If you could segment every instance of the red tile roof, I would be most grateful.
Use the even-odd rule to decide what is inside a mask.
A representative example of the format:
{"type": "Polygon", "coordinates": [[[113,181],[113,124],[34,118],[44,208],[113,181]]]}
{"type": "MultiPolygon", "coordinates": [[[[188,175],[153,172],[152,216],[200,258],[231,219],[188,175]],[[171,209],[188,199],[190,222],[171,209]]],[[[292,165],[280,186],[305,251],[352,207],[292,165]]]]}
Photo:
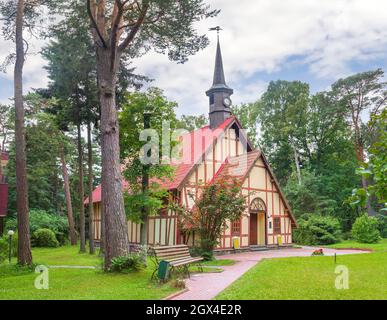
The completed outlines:
{"type": "MultiPolygon", "coordinates": [[[[158,183],[161,187],[170,190],[179,188],[189,174],[194,168],[197,163],[201,160],[203,156],[213,144],[236,119],[234,115],[226,120],[216,129],[212,130],[207,126],[201,128],[183,135],[182,138],[182,150],[181,159],[172,159],[171,165],[175,170],[173,180],[165,179],[162,181],[154,179],[153,181],[158,183]]],[[[93,192],[93,203],[101,202],[101,184],[93,192]]],[[[123,189],[127,190],[129,187],[127,182],[123,179],[123,189]]],[[[88,197],[84,202],[85,204],[89,203],[88,197]]]]}

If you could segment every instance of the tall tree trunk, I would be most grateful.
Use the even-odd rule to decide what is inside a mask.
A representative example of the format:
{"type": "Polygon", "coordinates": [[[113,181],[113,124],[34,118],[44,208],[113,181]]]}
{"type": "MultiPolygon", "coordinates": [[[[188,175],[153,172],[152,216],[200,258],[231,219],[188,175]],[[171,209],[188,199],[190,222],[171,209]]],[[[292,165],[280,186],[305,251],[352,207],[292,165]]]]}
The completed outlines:
{"type": "MultiPolygon", "coordinates": [[[[357,159],[359,163],[359,164],[363,164],[365,160],[364,147],[363,141],[362,141],[361,137],[361,133],[359,125],[356,122],[355,127],[355,148],[357,159]]],[[[371,198],[367,196],[366,205],[366,210],[368,215],[371,216],[377,215],[376,214],[371,205],[371,198]]],[[[366,190],[368,189],[368,182],[366,178],[362,176],[361,180],[361,184],[363,189],[366,190]]]]}
{"type": "Polygon", "coordinates": [[[16,156],[16,191],[17,195],[16,200],[18,227],[18,263],[22,265],[32,265],[32,257],[30,243],[29,214],[28,197],[27,172],[26,165],[26,147],[25,136],[24,117],[23,94],[23,77],[24,55],[23,31],[24,9],[24,0],[18,0],[16,20],[16,60],[14,72],[14,88],[15,110],[15,134],[16,156]]]}
{"type": "Polygon", "coordinates": [[[302,183],[301,170],[299,162],[298,153],[296,148],[294,144],[292,144],[292,147],[294,152],[294,156],[296,169],[298,181],[298,184],[301,185],[302,183]]]}
{"type": "MultiPolygon", "coordinates": [[[[142,215],[141,219],[142,221],[140,225],[140,242],[141,244],[145,249],[147,245],[147,230],[148,216],[149,212],[147,207],[144,206],[142,209],[142,215]]],[[[149,188],[149,165],[143,165],[142,170],[142,193],[144,194],[148,192],[149,188]]],[[[150,127],[150,114],[145,112],[144,117],[144,129],[149,129],[150,127]]],[[[147,265],[147,262],[146,255],[142,255],[144,265],[147,265]]]]}
{"type": "Polygon", "coordinates": [[[85,241],[85,221],[84,198],[84,183],[83,160],[83,151],[81,137],[81,126],[79,122],[77,125],[77,133],[78,155],[78,161],[79,183],[79,188],[80,198],[79,211],[80,213],[79,218],[80,240],[80,252],[86,252],[85,241]]]}
{"type": "Polygon", "coordinates": [[[100,256],[104,256],[105,250],[105,220],[103,211],[103,207],[101,206],[101,230],[100,247],[99,254],[100,256]]]}
{"type": "Polygon", "coordinates": [[[110,267],[112,258],[129,254],[127,223],[124,207],[120,158],[119,135],[119,125],[118,121],[115,97],[115,93],[117,73],[117,67],[112,65],[112,61],[119,61],[119,56],[115,59],[111,59],[111,54],[109,49],[100,47],[97,51],[97,62],[100,94],[101,116],[101,142],[102,164],[102,211],[104,216],[105,230],[104,244],[105,254],[105,270],[110,267]]]}
{"type": "Polygon", "coordinates": [[[67,211],[67,215],[69,227],[70,242],[73,247],[77,244],[77,237],[76,233],[74,220],[73,215],[72,203],[70,190],[70,186],[68,173],[67,168],[65,157],[64,148],[62,144],[61,149],[61,154],[60,154],[62,166],[63,177],[64,183],[64,187],[66,203],[67,211]]]}
{"type": "Polygon", "coordinates": [[[88,121],[87,128],[88,150],[88,188],[89,204],[88,208],[89,220],[89,251],[90,255],[95,253],[94,242],[94,235],[93,212],[93,161],[92,148],[91,125],[88,121]]]}

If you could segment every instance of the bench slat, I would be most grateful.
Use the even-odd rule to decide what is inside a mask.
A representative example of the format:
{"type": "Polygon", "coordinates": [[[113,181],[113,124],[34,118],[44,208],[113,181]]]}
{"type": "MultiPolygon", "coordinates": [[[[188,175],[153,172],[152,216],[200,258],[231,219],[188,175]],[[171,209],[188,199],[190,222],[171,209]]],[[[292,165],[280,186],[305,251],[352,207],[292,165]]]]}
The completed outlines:
{"type": "Polygon", "coordinates": [[[166,256],[160,256],[156,257],[160,260],[160,259],[164,260],[173,259],[180,257],[191,257],[191,255],[185,253],[181,253],[179,254],[170,254],[166,256]]]}
{"type": "Polygon", "coordinates": [[[163,257],[177,255],[183,254],[190,255],[190,252],[188,251],[172,251],[174,252],[158,253],[157,254],[158,257],[163,257]]]}
{"type": "Polygon", "coordinates": [[[180,263],[180,261],[172,262],[171,265],[176,267],[177,266],[188,264],[195,262],[197,262],[203,260],[202,258],[192,258],[190,259],[185,261],[181,261],[180,263]]]}
{"type": "Polygon", "coordinates": [[[182,260],[180,259],[193,258],[189,255],[182,255],[178,256],[174,256],[165,258],[159,258],[166,261],[182,260]]]}

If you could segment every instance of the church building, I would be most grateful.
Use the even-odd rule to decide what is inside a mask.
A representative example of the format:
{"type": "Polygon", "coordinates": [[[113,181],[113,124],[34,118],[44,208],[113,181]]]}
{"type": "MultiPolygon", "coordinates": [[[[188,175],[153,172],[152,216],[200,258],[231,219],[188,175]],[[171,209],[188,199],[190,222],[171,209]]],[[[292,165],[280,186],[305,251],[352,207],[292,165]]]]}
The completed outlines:
{"type": "MultiPolygon", "coordinates": [[[[274,246],[288,246],[292,244],[292,231],[297,225],[291,209],[265,156],[261,151],[253,148],[237,118],[233,115],[230,108],[232,103],[231,98],[233,91],[226,83],[223,66],[220,44],[218,39],[213,84],[206,94],[209,99],[209,125],[181,136],[181,148],[184,160],[179,163],[171,163],[175,170],[173,180],[160,182],[161,187],[167,189],[170,195],[170,201],[174,201],[180,205],[190,209],[194,203],[190,195],[200,196],[200,188],[205,184],[215,183],[224,176],[230,176],[240,180],[242,186],[242,193],[247,195],[247,209],[238,221],[227,222],[227,227],[218,243],[217,250],[232,250],[237,242],[240,249],[256,249],[274,246]]],[[[194,234],[188,238],[179,228],[179,216],[171,210],[160,210],[159,215],[149,217],[147,221],[147,243],[152,246],[176,245],[185,243],[191,246],[196,244],[198,240],[194,234]]],[[[95,237],[97,241],[101,239],[101,185],[93,193],[93,206],[94,210],[93,225],[95,237]]],[[[128,220],[128,236],[131,244],[140,244],[140,225],[128,220]]],[[[124,180],[122,188],[127,189],[128,185],[124,180]]],[[[87,198],[84,204],[89,204],[87,198]]]]}

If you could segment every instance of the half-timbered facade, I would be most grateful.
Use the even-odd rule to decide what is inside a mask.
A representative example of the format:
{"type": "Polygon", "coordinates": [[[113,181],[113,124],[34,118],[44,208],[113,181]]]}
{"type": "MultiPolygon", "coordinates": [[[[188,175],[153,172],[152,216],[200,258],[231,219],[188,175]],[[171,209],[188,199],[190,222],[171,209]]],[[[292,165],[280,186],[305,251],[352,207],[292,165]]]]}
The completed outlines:
{"type": "MultiPolygon", "coordinates": [[[[209,98],[210,104],[209,125],[182,136],[180,146],[181,150],[179,159],[171,163],[175,170],[174,178],[170,181],[161,181],[161,186],[169,191],[170,195],[169,201],[173,201],[189,209],[193,207],[194,201],[191,196],[199,197],[204,184],[216,183],[217,180],[225,176],[239,179],[242,186],[241,192],[247,196],[247,209],[238,221],[227,222],[227,227],[220,239],[217,249],[222,250],[233,249],[235,243],[233,239],[237,239],[241,249],[267,246],[288,245],[292,244],[292,230],[296,225],[296,221],[265,156],[260,150],[254,150],[243,130],[237,118],[233,116],[230,109],[233,90],[226,85],[220,46],[218,41],[213,85],[206,93],[209,98]]],[[[195,234],[188,236],[179,230],[179,216],[171,210],[162,210],[159,215],[149,217],[147,221],[147,241],[149,245],[174,245],[184,243],[195,245],[199,240],[195,234]]],[[[94,233],[97,241],[101,239],[101,187],[97,187],[93,195],[94,219],[94,233]]],[[[128,233],[130,242],[136,244],[140,242],[140,225],[128,220],[128,233]]],[[[124,181],[123,188],[129,187],[124,181]]]]}

